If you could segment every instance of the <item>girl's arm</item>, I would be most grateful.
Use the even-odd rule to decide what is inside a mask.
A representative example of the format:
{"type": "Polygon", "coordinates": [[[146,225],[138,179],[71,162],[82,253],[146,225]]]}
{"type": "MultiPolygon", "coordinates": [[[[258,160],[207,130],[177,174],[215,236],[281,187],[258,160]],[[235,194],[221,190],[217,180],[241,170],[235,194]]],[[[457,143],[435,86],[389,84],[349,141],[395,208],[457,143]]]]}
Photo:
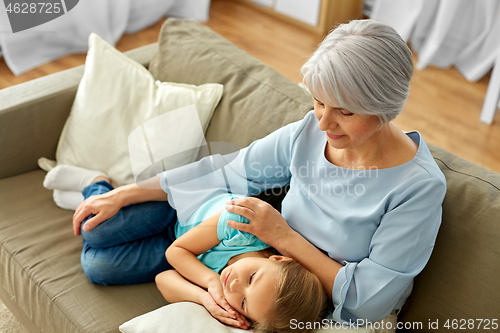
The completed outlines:
{"type": "Polygon", "coordinates": [[[220,285],[220,275],[210,269],[198,260],[197,256],[209,250],[220,242],[217,236],[217,226],[221,211],[201,223],[180,237],[169,246],[166,252],[166,256],[168,261],[183,277],[201,287],[207,289],[214,285],[220,285]]]}
{"type": "Polygon", "coordinates": [[[185,301],[196,302],[194,303],[202,304],[202,298],[206,291],[182,277],[176,270],[167,270],[157,275],[155,279],[158,289],[169,303],[173,303],[185,301]]]}
{"type": "Polygon", "coordinates": [[[210,269],[198,260],[197,256],[209,250],[220,242],[217,235],[217,226],[221,211],[201,223],[180,237],[170,245],[166,252],[167,260],[177,271],[168,271],[160,274],[157,278],[158,287],[168,302],[191,301],[203,305],[211,314],[215,318],[224,323],[245,329],[250,327],[249,323],[236,311],[228,303],[224,296],[220,279],[220,275],[210,269]],[[169,280],[165,284],[164,280],[169,280]]]}

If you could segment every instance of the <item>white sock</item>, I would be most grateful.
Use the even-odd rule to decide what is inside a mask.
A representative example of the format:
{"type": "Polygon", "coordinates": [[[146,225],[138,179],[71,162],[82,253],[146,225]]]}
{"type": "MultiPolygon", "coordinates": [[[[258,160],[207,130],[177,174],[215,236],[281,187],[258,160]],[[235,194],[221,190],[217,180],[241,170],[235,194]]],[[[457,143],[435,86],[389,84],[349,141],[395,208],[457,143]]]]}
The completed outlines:
{"type": "Polygon", "coordinates": [[[46,189],[55,189],[65,191],[76,191],[80,192],[87,186],[91,184],[93,180],[100,176],[108,178],[108,176],[102,172],[69,165],[58,165],[49,171],[46,176],[43,184],[46,189]]]}
{"type": "Polygon", "coordinates": [[[84,201],[84,197],[82,193],[77,191],[62,191],[57,189],[53,191],[53,197],[54,201],[58,207],[65,209],[72,210],[76,210],[77,207],[84,201]]]}

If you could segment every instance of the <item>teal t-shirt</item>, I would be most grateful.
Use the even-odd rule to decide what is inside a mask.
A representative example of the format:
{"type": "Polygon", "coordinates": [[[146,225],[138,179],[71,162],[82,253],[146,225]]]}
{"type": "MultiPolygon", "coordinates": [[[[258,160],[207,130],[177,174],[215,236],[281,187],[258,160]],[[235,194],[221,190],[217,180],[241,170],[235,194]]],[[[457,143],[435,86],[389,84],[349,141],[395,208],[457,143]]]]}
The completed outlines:
{"type": "Polygon", "coordinates": [[[175,236],[178,238],[205,220],[218,212],[223,211],[220,216],[217,227],[217,236],[221,242],[208,251],[198,256],[198,259],[209,268],[218,273],[225,267],[230,259],[238,254],[262,250],[270,247],[252,234],[240,231],[232,228],[227,225],[227,220],[233,220],[242,223],[249,223],[249,220],[239,215],[229,212],[224,209],[226,202],[235,198],[241,198],[245,196],[230,194],[222,194],[208,201],[199,207],[191,217],[185,222],[177,220],[175,230],[175,236]]]}

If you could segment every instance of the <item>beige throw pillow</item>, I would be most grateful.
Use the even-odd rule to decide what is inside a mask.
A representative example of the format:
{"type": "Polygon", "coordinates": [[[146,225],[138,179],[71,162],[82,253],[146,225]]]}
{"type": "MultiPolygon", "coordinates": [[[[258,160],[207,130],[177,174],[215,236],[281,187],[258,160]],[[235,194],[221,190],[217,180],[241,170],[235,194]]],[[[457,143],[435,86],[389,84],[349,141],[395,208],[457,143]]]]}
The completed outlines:
{"type": "MultiPolygon", "coordinates": [[[[193,85],[155,81],[151,73],[140,64],[124,55],[95,34],[89,36],[89,49],[86,61],[84,74],[79,86],[70,115],[61,134],[56,154],[57,164],[67,164],[105,172],[118,185],[133,183],[147,166],[155,163],[164,169],[189,163],[196,159],[198,147],[205,144],[204,135],[215,108],[222,96],[223,86],[214,82],[197,86],[193,85]]],[[[155,167],[148,174],[153,175],[159,170],[155,167]]]]}

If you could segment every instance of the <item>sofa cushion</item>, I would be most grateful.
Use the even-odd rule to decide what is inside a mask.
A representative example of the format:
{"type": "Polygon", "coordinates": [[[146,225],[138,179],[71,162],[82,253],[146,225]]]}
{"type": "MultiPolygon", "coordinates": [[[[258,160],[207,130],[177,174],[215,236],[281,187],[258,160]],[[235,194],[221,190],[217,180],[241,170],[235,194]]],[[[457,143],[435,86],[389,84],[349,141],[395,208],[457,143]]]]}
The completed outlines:
{"type": "Polygon", "coordinates": [[[152,160],[168,169],[193,162],[198,154],[197,148],[203,142],[204,134],[214,110],[222,95],[223,86],[216,83],[208,83],[200,86],[156,81],[144,66],[126,56],[95,34],[89,36],[89,47],[84,74],[77,91],[70,115],[62,132],[57,151],[57,164],[67,164],[104,172],[119,186],[135,182],[140,174],[145,179],[164,170],[160,168],[145,176],[141,173],[152,164],[152,160]],[[189,105],[197,106],[188,110],[189,105]]]}
{"type": "Polygon", "coordinates": [[[91,284],[85,275],[80,264],[80,255],[82,248],[82,239],[72,235],[72,213],[58,208],[53,203],[51,191],[45,189],[42,185],[45,174],[42,170],[28,173],[0,180],[0,280],[3,291],[8,294],[8,298],[15,300],[21,309],[30,317],[34,325],[44,332],[89,332],[118,332],[118,326],[129,319],[167,304],[153,283],[129,286],[113,286],[107,287],[91,284]]]}
{"type": "MultiPolygon", "coordinates": [[[[428,264],[420,275],[416,277],[414,290],[405,306],[399,319],[409,322],[421,322],[427,330],[429,321],[439,321],[439,329],[431,332],[449,332],[444,326],[447,320],[455,320],[460,326],[466,320],[487,319],[491,320],[498,318],[500,306],[500,288],[498,288],[498,277],[500,273],[500,175],[457,157],[436,146],[428,145],[436,161],[446,177],[448,190],[443,203],[443,218],[433,253],[428,264]]],[[[494,328],[490,320],[490,329],[494,328]]],[[[475,321],[476,329],[479,322],[475,321]]]]}
{"type": "Polygon", "coordinates": [[[274,70],[251,56],[207,27],[195,21],[168,19],[163,25],[159,38],[159,50],[150,63],[149,69],[157,80],[181,82],[197,85],[210,82],[217,82],[224,85],[224,96],[215,111],[206,135],[207,142],[231,142],[242,148],[254,141],[289,123],[302,119],[313,107],[312,98],[306,95],[302,89],[274,70]]]}

